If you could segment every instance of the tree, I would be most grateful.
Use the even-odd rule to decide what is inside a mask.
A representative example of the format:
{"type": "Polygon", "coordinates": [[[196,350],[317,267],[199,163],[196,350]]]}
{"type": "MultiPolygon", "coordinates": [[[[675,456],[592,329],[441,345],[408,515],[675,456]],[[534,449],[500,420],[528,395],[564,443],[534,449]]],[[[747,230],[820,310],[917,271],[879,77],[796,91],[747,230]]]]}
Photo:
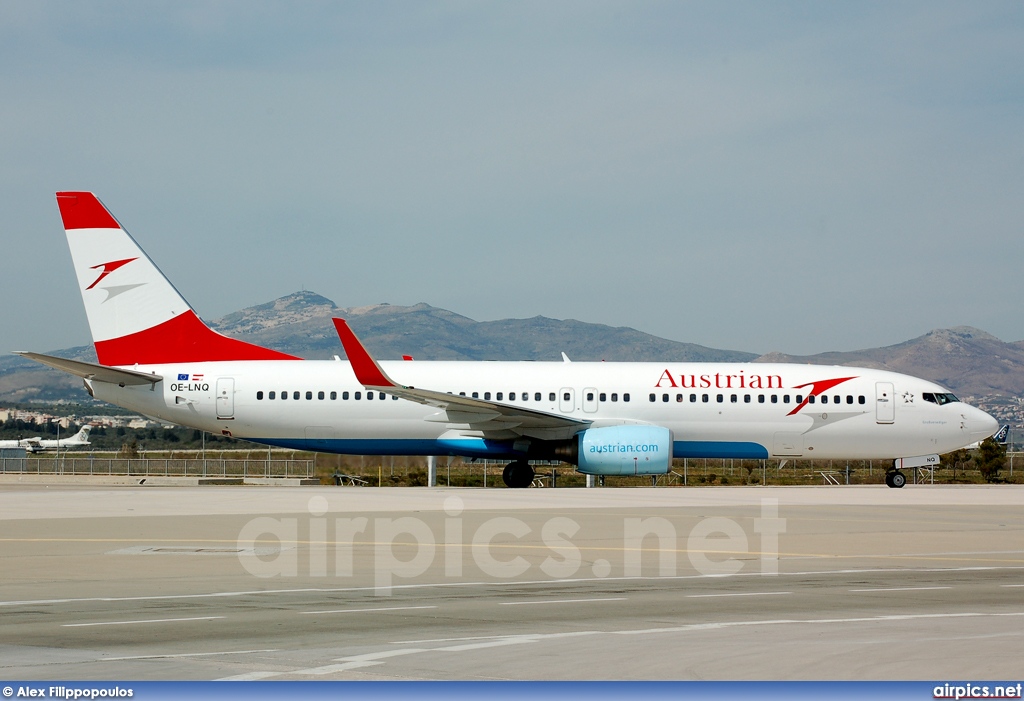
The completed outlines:
{"type": "Polygon", "coordinates": [[[974,459],[982,478],[991,483],[999,481],[999,474],[1006,464],[1006,446],[998,443],[991,437],[982,441],[974,459]]]}
{"type": "Polygon", "coordinates": [[[952,476],[953,480],[956,480],[958,466],[962,471],[966,470],[967,463],[971,461],[972,457],[968,450],[962,448],[951,452],[942,456],[940,465],[943,467],[951,467],[953,471],[952,476]]]}

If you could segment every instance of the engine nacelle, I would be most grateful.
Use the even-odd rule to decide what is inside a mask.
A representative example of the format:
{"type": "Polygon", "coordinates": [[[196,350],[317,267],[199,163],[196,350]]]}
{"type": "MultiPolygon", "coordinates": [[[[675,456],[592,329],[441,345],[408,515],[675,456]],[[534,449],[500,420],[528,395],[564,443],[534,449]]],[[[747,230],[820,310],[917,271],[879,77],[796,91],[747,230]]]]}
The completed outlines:
{"type": "Polygon", "coordinates": [[[673,446],[671,431],[664,427],[641,425],[623,425],[588,429],[578,434],[578,471],[585,474],[604,475],[646,475],[667,474],[671,466],[673,446]]]}

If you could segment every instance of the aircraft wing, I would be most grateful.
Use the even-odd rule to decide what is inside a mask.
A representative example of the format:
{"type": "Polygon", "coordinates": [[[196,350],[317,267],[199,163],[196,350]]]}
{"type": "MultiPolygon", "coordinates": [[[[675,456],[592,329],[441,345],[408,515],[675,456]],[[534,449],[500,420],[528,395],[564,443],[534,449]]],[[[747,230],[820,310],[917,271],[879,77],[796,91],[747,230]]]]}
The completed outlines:
{"type": "Polygon", "coordinates": [[[45,365],[61,370],[88,380],[95,380],[124,386],[129,385],[154,385],[163,380],[162,376],[152,373],[148,373],[105,366],[93,363],[62,358],[33,352],[15,351],[15,354],[28,358],[45,365]]]}
{"type": "Polygon", "coordinates": [[[401,385],[393,381],[370,355],[344,319],[333,318],[333,321],[357,379],[368,389],[379,391],[422,404],[439,408],[443,411],[428,420],[452,424],[469,425],[470,430],[480,432],[484,437],[499,439],[505,438],[530,437],[546,440],[567,439],[589,426],[592,422],[492,401],[401,385]]]}

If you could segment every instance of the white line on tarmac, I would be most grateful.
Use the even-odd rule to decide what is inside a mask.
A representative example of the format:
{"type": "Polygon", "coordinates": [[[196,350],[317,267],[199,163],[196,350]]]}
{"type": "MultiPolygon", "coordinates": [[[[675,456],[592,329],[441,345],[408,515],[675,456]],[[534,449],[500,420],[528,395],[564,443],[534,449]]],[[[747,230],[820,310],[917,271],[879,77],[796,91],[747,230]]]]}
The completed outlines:
{"type": "Polygon", "coordinates": [[[135,620],[125,621],[101,622],[84,623],[64,624],[60,627],[87,627],[92,626],[115,625],[145,624],[158,623],[222,619],[225,616],[208,616],[206,617],[197,617],[164,619],[135,620]]]}
{"type": "MultiPolygon", "coordinates": [[[[379,586],[357,587],[273,589],[125,597],[92,597],[28,600],[0,601],[0,607],[69,603],[150,601],[236,597],[262,595],[380,592],[379,586]]],[[[571,584],[599,582],[620,582],[713,580],[748,577],[765,577],[761,571],[751,572],[742,572],[731,575],[708,575],[638,576],[570,578],[547,580],[518,580],[474,582],[432,582],[417,584],[400,584],[387,587],[387,591],[479,586],[486,587],[507,587],[510,583],[517,586],[571,584]]],[[[774,576],[784,578],[884,573],[890,574],[972,572],[977,571],[1024,571],[1024,566],[966,566],[950,568],[874,568],[781,572],[774,576]]]]}
{"type": "Polygon", "coordinates": [[[627,600],[627,597],[615,597],[613,598],[595,598],[579,599],[557,600],[524,601],[508,602],[500,602],[500,605],[504,605],[508,606],[515,605],[539,605],[550,604],[573,603],[601,602],[612,601],[620,601],[627,600]]]}
{"type": "Polygon", "coordinates": [[[942,590],[953,588],[949,586],[929,586],[927,587],[905,587],[883,588],[851,589],[847,591],[852,592],[860,593],[867,592],[888,592],[911,591],[942,590]]]}
{"type": "Polygon", "coordinates": [[[302,615],[331,614],[340,613],[384,612],[405,610],[428,609],[435,609],[439,607],[426,604],[425,606],[411,606],[383,608],[364,608],[317,611],[310,611],[298,612],[302,615]]]}
{"type": "Polygon", "coordinates": [[[218,679],[217,681],[256,681],[286,674],[288,672],[271,672],[252,672],[218,679]]]}
{"type": "Polygon", "coordinates": [[[705,594],[701,594],[687,595],[687,598],[714,598],[733,597],[762,596],[787,595],[794,593],[787,591],[778,591],[776,592],[761,592],[739,593],[705,594]]]}
{"type": "Polygon", "coordinates": [[[1024,612],[994,613],[968,613],[891,615],[867,617],[819,619],[780,619],[721,622],[646,629],[602,631],[598,630],[557,633],[526,634],[494,639],[474,644],[449,646],[436,648],[410,648],[350,656],[334,660],[337,664],[280,672],[261,672],[224,678],[216,680],[266,679],[276,676],[319,676],[382,664],[388,659],[431,652],[463,652],[469,650],[510,645],[527,644],[572,637],[622,635],[645,635],[685,633],[733,628],[787,625],[820,625],[870,623],[884,623],[921,620],[959,618],[995,618],[1024,617],[1024,612]]]}
{"type": "Polygon", "coordinates": [[[264,649],[262,650],[251,650],[229,651],[198,653],[161,654],[103,658],[97,660],[102,662],[115,661],[123,661],[153,659],[180,658],[212,656],[232,655],[249,654],[278,652],[278,649],[264,649]]]}
{"type": "Polygon", "coordinates": [[[1005,585],[1000,585],[1003,587],[1007,588],[1011,588],[1024,587],[1024,584],[1007,584],[1005,585]]]}

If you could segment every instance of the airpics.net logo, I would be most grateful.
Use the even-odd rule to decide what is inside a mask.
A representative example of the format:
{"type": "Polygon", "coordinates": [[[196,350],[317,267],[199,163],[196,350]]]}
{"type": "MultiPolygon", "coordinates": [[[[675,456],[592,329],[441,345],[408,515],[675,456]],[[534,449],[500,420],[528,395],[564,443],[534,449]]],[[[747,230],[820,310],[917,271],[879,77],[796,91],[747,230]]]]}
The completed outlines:
{"type": "Polygon", "coordinates": [[[237,541],[239,561],[247,572],[258,578],[322,577],[371,583],[376,595],[387,596],[399,585],[419,581],[461,580],[472,566],[483,576],[499,581],[580,579],[618,577],[640,577],[656,569],[657,577],[674,577],[686,562],[701,576],[729,576],[755,566],[765,576],[778,575],[779,536],[786,531],[786,520],[779,517],[778,499],[761,498],[758,516],[740,521],[724,517],[706,517],[685,528],[662,516],[624,517],[612,524],[609,539],[607,521],[602,521],[603,545],[579,523],[586,517],[554,516],[532,526],[520,517],[504,515],[481,518],[480,512],[466,512],[463,498],[453,495],[443,501],[443,513],[402,517],[332,516],[327,498],[315,495],[307,502],[308,516],[275,518],[267,516],[253,518],[241,528],[237,541]]]}

